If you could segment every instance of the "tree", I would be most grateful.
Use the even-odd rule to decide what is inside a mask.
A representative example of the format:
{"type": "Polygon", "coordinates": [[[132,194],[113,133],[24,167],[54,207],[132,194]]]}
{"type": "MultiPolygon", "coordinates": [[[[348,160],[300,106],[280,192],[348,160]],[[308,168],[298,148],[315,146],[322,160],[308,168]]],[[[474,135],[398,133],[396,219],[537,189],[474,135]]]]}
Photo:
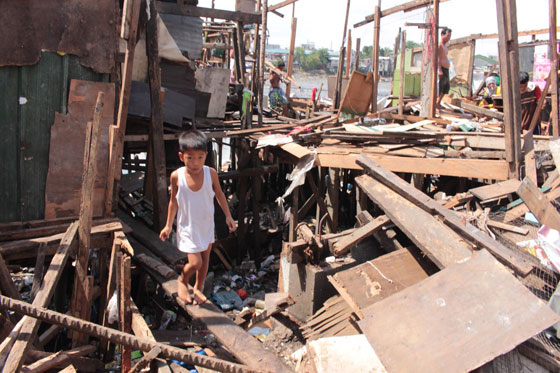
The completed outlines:
{"type": "Polygon", "coordinates": [[[422,45],[418,43],[411,40],[407,40],[406,43],[406,48],[411,49],[421,46],[422,45]]]}
{"type": "Polygon", "coordinates": [[[385,56],[383,57],[389,56],[393,52],[391,48],[380,48],[380,56],[385,56]]]}
{"type": "Polygon", "coordinates": [[[301,65],[302,61],[305,57],[305,52],[304,48],[300,47],[296,47],[294,53],[294,62],[299,65],[301,65]]]}
{"type": "Polygon", "coordinates": [[[362,49],[362,57],[363,57],[367,58],[372,56],[373,48],[373,46],[364,46],[362,49]]]}

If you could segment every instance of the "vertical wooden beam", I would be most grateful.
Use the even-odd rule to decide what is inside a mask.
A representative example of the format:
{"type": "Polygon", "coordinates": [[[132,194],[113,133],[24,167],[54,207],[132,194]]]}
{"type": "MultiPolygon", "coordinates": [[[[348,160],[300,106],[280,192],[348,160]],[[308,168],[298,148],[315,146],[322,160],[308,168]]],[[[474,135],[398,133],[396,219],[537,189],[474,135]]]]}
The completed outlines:
{"type": "Polygon", "coordinates": [[[404,91],[405,69],[405,65],[406,43],[406,31],[402,31],[401,37],[400,58],[400,64],[399,69],[400,67],[399,95],[398,114],[403,116],[404,108],[404,91]]]}
{"type": "MultiPolygon", "coordinates": [[[[293,69],[294,53],[295,47],[295,43],[297,27],[297,18],[294,17],[295,13],[295,3],[293,3],[292,19],[291,26],[291,33],[290,46],[288,60],[287,73],[289,77],[292,77],[293,69]]],[[[286,97],[290,98],[291,84],[292,83],[288,83],[286,89],[286,97]]]]}
{"type": "Polygon", "coordinates": [[[439,0],[433,0],[433,12],[432,35],[432,79],[431,84],[430,107],[430,117],[435,119],[436,107],[436,103],[438,95],[437,92],[438,91],[437,82],[439,67],[439,36],[438,32],[439,18],[439,0]]]}
{"type": "Polygon", "coordinates": [[[289,223],[289,242],[294,242],[297,236],[296,233],[296,227],[299,222],[298,210],[299,212],[299,200],[300,186],[293,188],[292,195],[292,200],[291,213],[289,223]]]}
{"type": "Polygon", "coordinates": [[[237,83],[241,82],[242,84],[242,75],[241,64],[239,54],[239,46],[237,33],[235,30],[232,34],[234,57],[235,78],[237,83]]]}
{"type": "Polygon", "coordinates": [[[161,97],[161,72],[159,64],[159,51],[157,33],[158,26],[157,22],[158,14],[155,8],[155,1],[150,1],[150,18],[147,25],[146,33],[150,92],[151,110],[151,121],[149,131],[149,149],[152,155],[153,187],[153,215],[154,229],[158,232],[165,226],[167,215],[167,208],[168,204],[165,148],[163,136],[163,103],[161,97]]]}
{"type": "Polygon", "coordinates": [[[128,34],[129,36],[125,53],[124,66],[122,74],[122,81],[119,99],[117,119],[118,136],[113,136],[112,140],[109,165],[105,195],[105,216],[110,216],[117,200],[118,192],[118,187],[121,176],[122,158],[124,139],[126,128],[129,100],[130,96],[133,67],[134,54],[137,41],[137,34],[140,12],[141,0],[132,0],[130,23],[128,25],[128,34]]]}
{"type": "Polygon", "coordinates": [[[467,93],[468,97],[472,97],[472,90],[474,66],[475,54],[476,44],[476,40],[474,39],[469,41],[470,48],[469,62],[468,66],[467,87],[467,93]]]}
{"type": "Polygon", "coordinates": [[[521,161],[521,143],[520,139],[521,125],[521,111],[519,83],[519,60],[518,37],[516,9],[515,0],[496,0],[499,36],[499,40],[498,44],[499,50],[500,74],[504,107],[504,116],[506,159],[508,165],[510,178],[519,178],[519,168],[521,161]]]}
{"type": "MultiPolygon", "coordinates": [[[[106,284],[105,299],[104,304],[108,305],[109,302],[115,291],[117,281],[116,281],[118,266],[118,254],[120,251],[121,245],[121,241],[118,237],[119,233],[125,235],[121,232],[114,232],[114,239],[112,245],[110,260],[108,272],[108,278],[106,284]]],[[[102,326],[106,326],[109,324],[108,319],[108,311],[106,305],[102,310],[103,317],[102,322],[102,326]]],[[[107,353],[108,344],[107,340],[101,340],[100,347],[100,351],[105,354],[107,353]]]]}
{"type": "Polygon", "coordinates": [[[258,126],[262,128],[263,122],[263,103],[264,95],[263,93],[265,77],[264,79],[265,63],[265,56],[267,37],[266,39],[267,29],[268,1],[268,0],[262,0],[261,4],[262,10],[261,17],[262,15],[262,28],[260,48],[259,59],[259,77],[258,104],[258,126]]]}
{"type": "Polygon", "coordinates": [[[70,309],[72,315],[89,321],[89,310],[85,309],[87,286],[87,276],[90,244],[91,240],[91,232],[93,208],[93,192],[96,173],[97,159],[97,151],[100,134],[100,124],[104,93],[99,91],[93,117],[93,122],[88,122],[86,133],[86,138],[83,162],[83,174],[82,181],[78,236],[79,240],[78,249],[76,257],[76,272],[74,278],[74,284],[70,309]]]}
{"type": "MultiPolygon", "coordinates": [[[[260,217],[260,210],[261,188],[261,178],[258,174],[252,177],[252,198],[253,206],[252,204],[253,222],[253,252],[251,256],[255,260],[261,256],[262,250],[261,252],[260,217]]],[[[258,150],[252,152],[253,163],[253,167],[258,168],[260,167],[260,160],[258,150]]]]}
{"type": "MultiPolygon", "coordinates": [[[[92,303],[92,292],[93,288],[94,280],[93,276],[88,275],[85,282],[84,286],[83,303],[81,306],[81,312],[84,319],[89,320],[90,315],[92,303]]],[[[73,347],[84,346],[88,341],[89,335],[85,334],[81,334],[74,331],[72,333],[73,347]]]]}
{"type": "Polygon", "coordinates": [[[372,114],[377,112],[377,96],[379,77],[379,49],[380,29],[381,11],[380,7],[381,3],[381,0],[378,0],[378,4],[375,9],[374,20],[374,35],[373,40],[372,63],[372,68],[373,76],[371,110],[372,114]]]}
{"type": "Polygon", "coordinates": [[[346,71],[345,75],[348,79],[350,76],[351,59],[352,49],[352,44],[351,29],[348,29],[347,45],[346,56],[346,71]]]}
{"type": "Polygon", "coordinates": [[[241,71],[241,75],[240,80],[244,87],[248,86],[246,79],[246,67],[245,54],[244,29],[244,24],[238,20],[236,29],[238,45],[239,52],[238,50],[238,55],[241,71]]]}
{"type": "MultiPolygon", "coordinates": [[[[556,19],[557,15],[556,6],[556,0],[549,0],[549,29],[551,64],[551,70],[550,74],[552,91],[551,96],[551,107],[552,105],[551,118],[552,132],[553,136],[560,136],[559,127],[559,111],[558,88],[558,60],[557,24],[556,19]]],[[[546,92],[542,93],[546,95],[546,92]]]]}
{"type": "Polygon", "coordinates": [[[328,197],[327,207],[328,212],[331,217],[333,224],[333,230],[330,232],[333,233],[338,230],[339,220],[339,199],[340,177],[340,169],[336,168],[329,168],[328,175],[327,191],[328,197]]]}
{"type": "MultiPolygon", "coordinates": [[[[131,285],[130,268],[131,258],[127,255],[119,253],[122,257],[119,270],[120,270],[119,289],[120,295],[119,299],[120,325],[121,331],[130,334],[131,330],[132,315],[131,310],[131,297],[130,299],[131,285]]],[[[131,346],[121,345],[121,355],[122,357],[121,364],[123,372],[128,372],[131,367],[131,346]]]]}
{"type": "Polygon", "coordinates": [[[394,50],[393,69],[393,74],[396,69],[396,64],[397,60],[396,55],[397,57],[397,51],[399,50],[401,34],[402,32],[400,27],[397,35],[395,39],[394,50]]]}
{"type": "Polygon", "coordinates": [[[12,279],[11,275],[1,254],[0,255],[0,289],[1,293],[11,298],[18,300],[22,299],[20,294],[12,279]]]}
{"type": "Polygon", "coordinates": [[[354,66],[354,70],[357,71],[359,70],[360,56],[361,38],[357,38],[356,41],[355,57],[354,66]]]}
{"type": "Polygon", "coordinates": [[[350,0],[347,0],[347,4],[345,16],[345,21],[343,31],[343,36],[341,46],[339,52],[339,59],[337,71],[337,76],[336,85],[333,103],[333,108],[338,109],[341,102],[341,98],[342,92],[341,93],[342,80],[344,65],[345,46],[348,21],[350,4],[350,0]]]}

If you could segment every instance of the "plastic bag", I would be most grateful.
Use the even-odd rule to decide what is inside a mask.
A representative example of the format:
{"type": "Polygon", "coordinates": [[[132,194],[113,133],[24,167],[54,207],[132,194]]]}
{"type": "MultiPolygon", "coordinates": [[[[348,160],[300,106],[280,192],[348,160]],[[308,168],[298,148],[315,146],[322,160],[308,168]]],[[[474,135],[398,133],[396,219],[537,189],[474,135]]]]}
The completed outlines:
{"type": "Polygon", "coordinates": [[[112,324],[118,321],[119,317],[118,306],[118,299],[117,292],[115,291],[109,302],[107,307],[108,313],[108,320],[109,324],[112,324]]]}
{"type": "Polygon", "coordinates": [[[449,73],[449,81],[453,80],[453,78],[457,76],[456,71],[454,67],[454,65],[450,57],[449,59],[450,64],[449,73]]]}

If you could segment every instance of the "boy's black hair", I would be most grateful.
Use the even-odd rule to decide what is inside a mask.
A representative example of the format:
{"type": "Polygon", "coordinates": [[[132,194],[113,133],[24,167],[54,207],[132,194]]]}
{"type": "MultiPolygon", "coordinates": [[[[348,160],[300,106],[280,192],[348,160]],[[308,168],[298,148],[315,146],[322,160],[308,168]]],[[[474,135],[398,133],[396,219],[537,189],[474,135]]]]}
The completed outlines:
{"type": "Polygon", "coordinates": [[[184,152],[188,150],[196,150],[207,151],[208,139],[204,133],[198,130],[190,130],[182,133],[179,138],[179,147],[181,152],[184,152]]]}
{"type": "Polygon", "coordinates": [[[443,28],[441,31],[441,35],[447,35],[445,34],[450,33],[453,31],[449,28],[443,28]]]}
{"type": "Polygon", "coordinates": [[[524,84],[528,83],[529,79],[529,74],[527,72],[523,71],[521,71],[520,74],[520,84],[524,84]]]}

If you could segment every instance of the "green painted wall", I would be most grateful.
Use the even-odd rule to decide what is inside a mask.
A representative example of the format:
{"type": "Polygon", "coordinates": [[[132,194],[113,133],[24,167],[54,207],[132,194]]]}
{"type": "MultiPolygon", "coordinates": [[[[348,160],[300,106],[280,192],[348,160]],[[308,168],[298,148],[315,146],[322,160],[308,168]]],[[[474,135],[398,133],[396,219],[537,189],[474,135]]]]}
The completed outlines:
{"type": "Polygon", "coordinates": [[[62,56],[52,52],[43,52],[40,61],[34,66],[9,66],[0,68],[0,148],[0,222],[33,220],[44,218],[45,184],[48,170],[49,158],[50,128],[54,121],[55,112],[66,113],[66,108],[70,79],[97,81],[109,81],[108,74],[97,74],[90,69],[80,65],[78,57],[69,55],[62,56]]]}

